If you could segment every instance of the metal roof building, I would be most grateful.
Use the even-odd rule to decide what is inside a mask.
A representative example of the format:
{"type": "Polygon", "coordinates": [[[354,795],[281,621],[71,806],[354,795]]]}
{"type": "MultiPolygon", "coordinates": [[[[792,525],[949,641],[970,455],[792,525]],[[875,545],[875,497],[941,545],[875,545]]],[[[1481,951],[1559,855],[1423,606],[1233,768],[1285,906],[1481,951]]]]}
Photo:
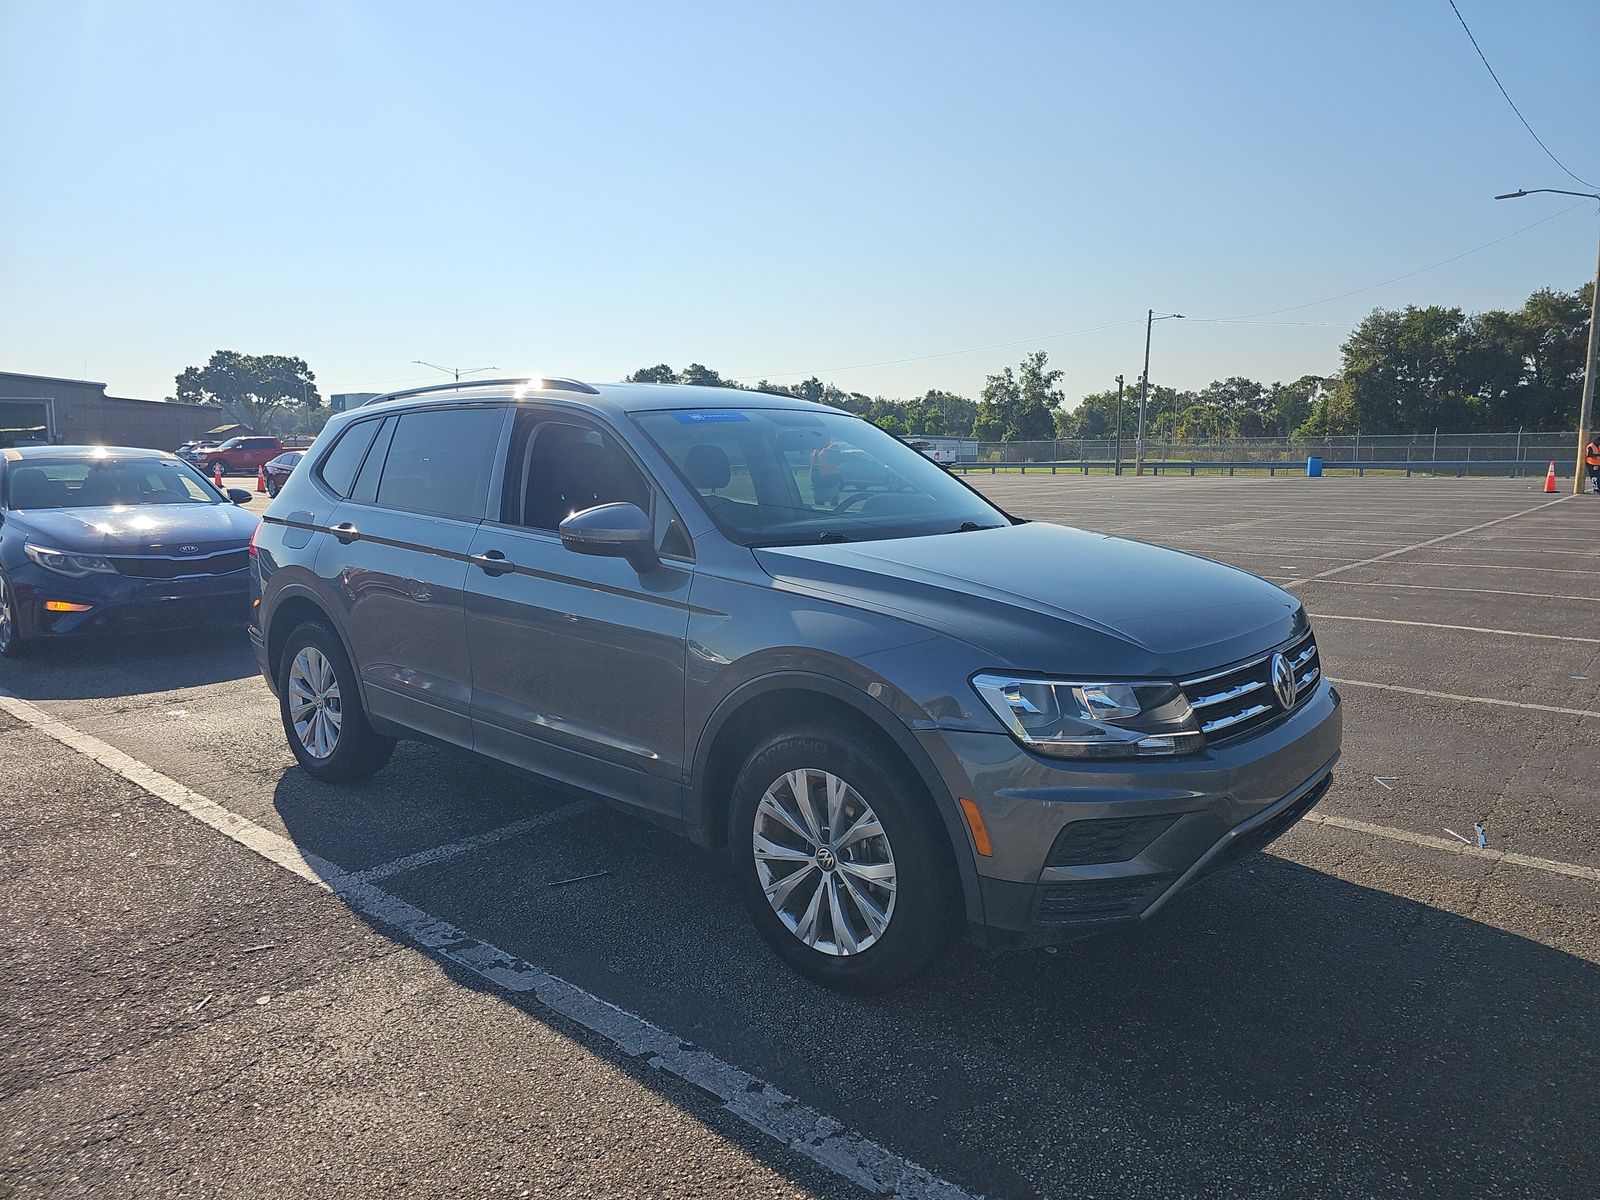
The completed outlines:
{"type": "Polygon", "coordinates": [[[97,444],[153,448],[171,450],[183,442],[197,438],[217,424],[222,414],[216,407],[108,396],[105,383],[0,371],[0,448],[30,443],[97,444]]]}

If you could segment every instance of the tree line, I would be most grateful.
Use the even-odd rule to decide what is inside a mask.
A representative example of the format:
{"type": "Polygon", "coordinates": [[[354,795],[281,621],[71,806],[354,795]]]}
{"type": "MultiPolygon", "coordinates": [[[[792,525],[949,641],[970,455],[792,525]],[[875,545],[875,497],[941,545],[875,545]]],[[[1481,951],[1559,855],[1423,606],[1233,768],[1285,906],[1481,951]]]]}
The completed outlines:
{"type": "MultiPolygon", "coordinates": [[[[1540,289],[1517,310],[1469,314],[1457,306],[1373,310],[1342,344],[1340,372],[1266,383],[1241,376],[1217,380],[1196,391],[1151,383],[1147,403],[1147,438],[1203,441],[1252,436],[1309,437],[1371,433],[1562,431],[1575,427],[1582,384],[1593,284],[1568,292],[1540,289]]],[[[830,404],[868,418],[893,433],[910,436],[969,435],[987,441],[1114,437],[1118,422],[1118,392],[1113,388],[1085,395],[1069,407],[1059,386],[1062,371],[1050,367],[1046,351],[1034,351],[1017,365],[988,376],[977,400],[939,389],[905,401],[848,391],[813,377],[795,385],[758,380],[751,389],[830,404]]],[[[629,381],[744,386],[696,362],[680,372],[665,364],[635,371],[629,381]]],[[[1131,440],[1137,430],[1138,374],[1127,372],[1122,415],[1122,434],[1131,440]]]]}
{"type": "MultiPolygon", "coordinates": [[[[1147,406],[1147,438],[1203,441],[1249,436],[1312,437],[1366,433],[1561,431],[1575,427],[1583,376],[1593,284],[1572,291],[1538,290],[1517,310],[1468,313],[1458,307],[1375,308],[1341,345],[1341,370],[1331,377],[1307,374],[1288,382],[1265,383],[1238,375],[1194,391],[1151,383],[1147,406]]],[[[1111,438],[1118,429],[1118,394],[1114,388],[1091,393],[1069,406],[1045,351],[1036,351],[987,378],[977,399],[937,388],[905,400],[848,391],[814,376],[790,385],[763,379],[746,386],[697,361],[678,371],[666,363],[640,368],[627,381],[734,387],[801,398],[851,411],[900,436],[973,436],[986,441],[1111,438]]],[[[302,358],[218,350],[203,367],[189,367],[176,377],[176,400],[216,405],[235,420],[264,432],[316,432],[328,417],[312,373],[302,358]]],[[[1138,372],[1129,372],[1121,412],[1123,437],[1137,433],[1138,372]]]]}

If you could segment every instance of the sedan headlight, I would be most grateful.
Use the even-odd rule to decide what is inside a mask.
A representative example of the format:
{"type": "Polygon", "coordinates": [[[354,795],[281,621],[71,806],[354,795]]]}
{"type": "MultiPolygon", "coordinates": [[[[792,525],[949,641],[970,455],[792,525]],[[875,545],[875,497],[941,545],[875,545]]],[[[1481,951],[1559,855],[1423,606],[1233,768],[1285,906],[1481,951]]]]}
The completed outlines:
{"type": "Polygon", "coordinates": [[[1045,755],[1066,758],[1118,758],[1177,755],[1201,749],[1205,740],[1183,691],[1174,683],[1154,681],[1116,682],[1087,682],[982,674],[971,681],[980,697],[1013,736],[1030,749],[1045,755]]]}
{"type": "Polygon", "coordinates": [[[116,569],[106,558],[99,556],[70,553],[28,543],[24,545],[24,552],[31,561],[46,569],[68,577],[81,578],[94,573],[115,573],[116,569]]]}

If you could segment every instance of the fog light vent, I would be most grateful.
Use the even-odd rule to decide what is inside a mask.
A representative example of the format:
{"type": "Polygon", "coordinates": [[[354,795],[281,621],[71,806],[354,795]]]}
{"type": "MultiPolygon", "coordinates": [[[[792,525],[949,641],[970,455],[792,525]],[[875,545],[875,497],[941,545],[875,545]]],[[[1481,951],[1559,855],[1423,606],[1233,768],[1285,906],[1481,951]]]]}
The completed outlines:
{"type": "Polygon", "coordinates": [[[1063,828],[1052,847],[1046,860],[1046,866],[1072,866],[1124,862],[1138,855],[1178,819],[1173,815],[1076,821],[1063,828]]]}

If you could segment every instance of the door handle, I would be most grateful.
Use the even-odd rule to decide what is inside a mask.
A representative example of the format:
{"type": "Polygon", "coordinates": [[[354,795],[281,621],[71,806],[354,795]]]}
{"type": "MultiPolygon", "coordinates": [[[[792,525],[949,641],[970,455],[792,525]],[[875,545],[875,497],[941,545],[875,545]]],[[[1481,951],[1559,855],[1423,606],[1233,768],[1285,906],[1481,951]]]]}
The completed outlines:
{"type": "Polygon", "coordinates": [[[360,535],[359,530],[355,525],[349,522],[344,522],[331,527],[330,531],[341,544],[347,545],[359,539],[360,535]]]}
{"type": "Polygon", "coordinates": [[[514,564],[507,559],[504,553],[498,550],[490,550],[480,555],[472,556],[472,561],[489,576],[497,576],[509,573],[515,570],[514,564]]]}

